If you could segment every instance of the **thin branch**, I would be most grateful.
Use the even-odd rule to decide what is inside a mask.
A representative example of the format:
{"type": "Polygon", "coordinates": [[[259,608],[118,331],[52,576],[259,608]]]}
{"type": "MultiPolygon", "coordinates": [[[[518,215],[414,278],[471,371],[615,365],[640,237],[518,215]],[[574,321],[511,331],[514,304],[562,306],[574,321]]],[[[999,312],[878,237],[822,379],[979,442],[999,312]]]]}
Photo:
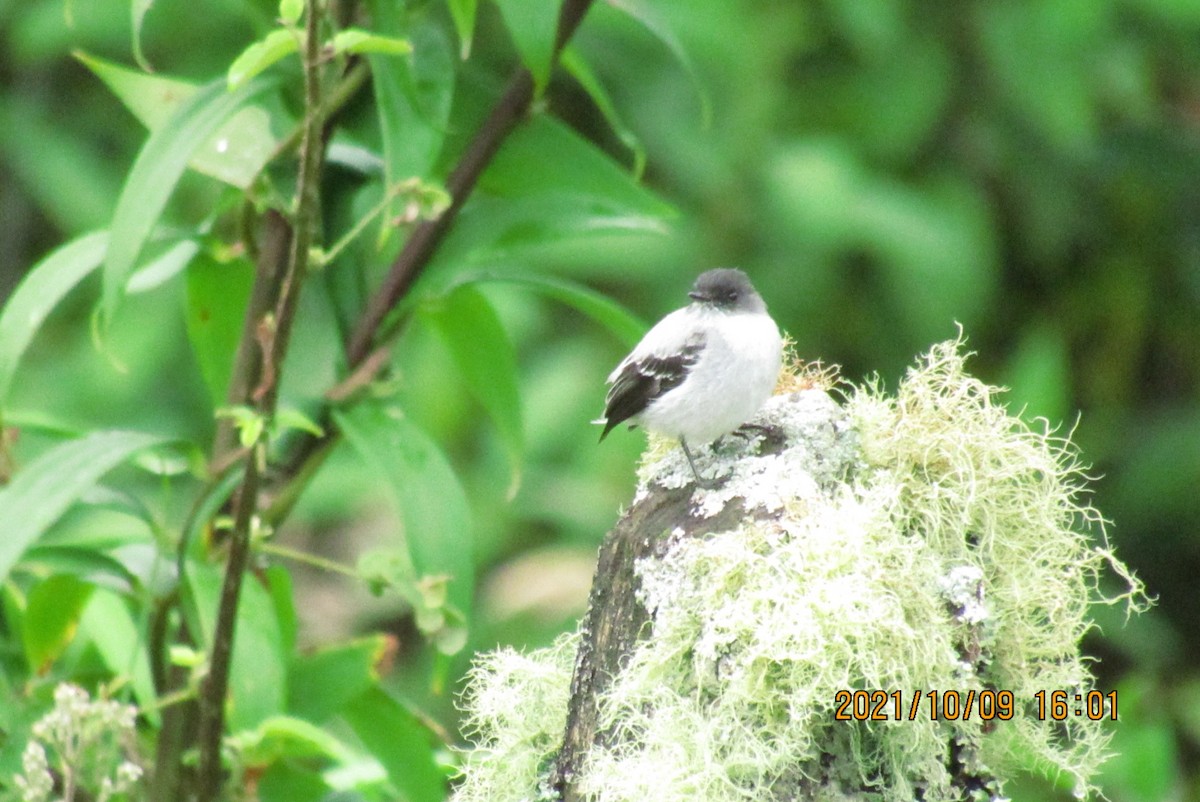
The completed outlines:
{"type": "Polygon", "coordinates": [[[304,564],[319,570],[355,579],[361,578],[359,572],[349,566],[320,556],[281,545],[272,543],[262,543],[257,547],[262,553],[304,564]]]}
{"type": "MultiPolygon", "coordinates": [[[[480,176],[506,138],[526,114],[533,100],[534,80],[528,69],[521,69],[517,73],[448,178],[446,187],[452,199],[450,206],[439,216],[416,227],[376,293],[370,300],[352,335],[347,349],[350,365],[354,367],[369,354],[384,320],[426,266],[469,196],[480,176]]],[[[555,59],[577,29],[593,0],[566,0],[561,9],[554,52],[555,59]]]]}
{"type": "Polygon", "coordinates": [[[209,660],[209,670],[201,687],[198,739],[200,752],[197,779],[197,797],[200,802],[211,802],[219,797],[222,784],[221,746],[225,720],[224,713],[242,577],[248,560],[250,535],[259,486],[258,455],[252,452],[245,460],[245,473],[235,501],[235,520],[209,660]]]}
{"type": "MultiPolygon", "coordinates": [[[[228,403],[233,406],[247,403],[261,370],[261,352],[256,333],[262,319],[274,306],[278,297],[292,243],[292,228],[285,216],[270,208],[263,216],[263,231],[258,240],[258,257],[255,264],[255,277],[242,328],[227,396],[228,403]]],[[[221,416],[217,421],[210,472],[215,474],[223,472],[222,466],[235,462],[238,442],[233,419],[221,416]]]]}
{"type": "MultiPolygon", "coordinates": [[[[421,222],[415,227],[379,288],[369,301],[347,344],[348,362],[352,377],[364,376],[361,368],[369,364],[368,376],[372,376],[382,365],[383,348],[396,332],[383,332],[383,322],[426,267],[462,208],[481,175],[507,137],[527,113],[533,100],[534,81],[529,71],[521,67],[517,72],[448,177],[446,186],[452,202],[440,216],[421,222]]],[[[293,485],[297,477],[313,474],[304,468],[311,460],[322,461],[339,434],[327,412],[319,422],[326,434],[323,438],[304,434],[283,473],[293,485]]],[[[555,61],[582,21],[594,0],[565,0],[560,12],[554,54],[555,61]]],[[[345,387],[348,380],[339,384],[335,390],[345,387]]]]}
{"type": "MultiPolygon", "coordinates": [[[[255,340],[262,349],[256,390],[250,390],[248,381],[241,389],[251,396],[259,413],[269,420],[274,415],[283,360],[288,348],[301,290],[308,272],[310,249],[320,212],[319,184],[325,141],[321,102],[318,0],[307,0],[304,52],[305,124],[301,141],[295,224],[290,241],[287,264],[273,304],[262,298],[262,306],[271,308],[254,321],[247,321],[247,330],[253,325],[254,339],[242,342],[242,349],[254,348],[255,340]],[[269,337],[259,336],[269,330],[269,337]]],[[[244,475],[234,501],[234,523],[209,660],[209,670],[201,689],[197,796],[200,802],[217,800],[222,786],[221,746],[225,725],[224,714],[240,593],[249,558],[251,533],[258,505],[261,461],[265,459],[266,440],[262,437],[245,459],[244,475]]]]}
{"type": "MultiPolygon", "coordinates": [[[[324,119],[332,119],[350,101],[365,84],[370,72],[368,64],[365,60],[356,60],[350,66],[345,75],[328,93],[322,102],[320,116],[324,119]]],[[[267,162],[272,163],[280,157],[293,151],[301,141],[305,130],[304,124],[297,124],[276,147],[267,162]]]]}

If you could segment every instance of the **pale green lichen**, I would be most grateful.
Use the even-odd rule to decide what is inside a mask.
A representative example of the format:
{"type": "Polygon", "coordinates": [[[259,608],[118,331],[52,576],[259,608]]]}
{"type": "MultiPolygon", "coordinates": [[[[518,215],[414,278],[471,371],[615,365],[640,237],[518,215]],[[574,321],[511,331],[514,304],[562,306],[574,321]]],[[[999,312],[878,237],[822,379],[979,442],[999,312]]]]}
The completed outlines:
{"type": "MultiPolygon", "coordinates": [[[[580,788],[599,802],[774,799],[950,800],[972,795],[999,799],[1000,788],[956,788],[962,776],[1003,779],[1031,769],[1065,776],[1085,796],[1108,741],[1105,724],[1072,718],[1065,722],[1038,721],[1033,701],[1037,691],[1087,692],[1092,678],[1077,643],[1091,625],[1086,611],[1100,596],[1096,580],[1107,567],[1126,580],[1131,607],[1144,602],[1140,586],[1108,551],[1100,515],[1081,496],[1085,480],[1069,442],[1014,418],[995,400],[995,390],[965,374],[960,342],[937,345],[891,398],[874,386],[849,391],[843,409],[806,394],[773,400],[764,417],[789,429],[789,442],[808,455],[740,456],[733,466],[713,465],[750,489],[746,505],[772,511],[768,519],[702,538],[675,538],[663,558],[638,564],[643,600],[654,623],[598,705],[610,747],[594,749],[579,775],[580,788]],[[910,721],[909,705],[916,691],[978,691],[1011,690],[1017,706],[1011,721],[933,720],[926,702],[910,721]],[[904,716],[869,722],[834,722],[835,696],[842,689],[901,691],[904,716]],[[847,420],[857,437],[811,441],[820,413],[831,433],[847,420]],[[822,460],[821,449],[853,445],[854,459],[822,460]]],[[[473,676],[466,707],[475,738],[457,800],[536,800],[562,734],[576,639],[567,638],[545,651],[523,656],[507,651],[482,657],[473,676]]],[[[642,477],[647,485],[683,467],[661,449],[649,458],[642,477]]],[[[711,498],[699,490],[692,500],[699,512],[711,498]]]]}
{"type": "Polygon", "coordinates": [[[560,636],[551,647],[526,655],[507,648],[483,654],[476,659],[463,700],[466,717],[462,727],[474,746],[463,755],[462,778],[454,798],[460,802],[538,802],[550,796],[545,789],[550,759],[559,747],[565,727],[573,662],[579,638],[576,633],[560,636]]]}

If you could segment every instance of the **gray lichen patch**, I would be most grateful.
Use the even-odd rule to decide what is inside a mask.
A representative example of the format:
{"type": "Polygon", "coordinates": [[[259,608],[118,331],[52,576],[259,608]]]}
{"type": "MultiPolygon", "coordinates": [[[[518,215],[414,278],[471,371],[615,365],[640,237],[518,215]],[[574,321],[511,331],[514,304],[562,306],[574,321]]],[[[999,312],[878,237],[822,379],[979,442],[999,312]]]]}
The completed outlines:
{"type": "MultiPolygon", "coordinates": [[[[1087,608],[1102,599],[1097,578],[1106,569],[1127,580],[1125,599],[1135,610],[1144,600],[1141,589],[1107,548],[1100,516],[1084,498],[1084,479],[1070,442],[1012,416],[996,400],[996,390],[965,374],[960,342],[937,345],[890,396],[874,385],[849,389],[841,406],[820,390],[775,396],[756,421],[769,433],[706,451],[702,470],[723,478],[717,489],[685,491],[689,470],[677,446],[653,444],[640,472],[642,501],[687,495],[685,520],[644,533],[661,547],[636,558],[636,594],[649,619],[595,702],[602,736],[568,778],[578,797],[608,802],[822,799],[913,800],[1000,799],[1004,780],[1026,770],[1067,776],[1083,797],[1106,750],[1107,725],[1082,719],[1040,721],[1033,700],[1037,690],[1087,692],[1093,680],[1077,644],[1091,625],[1087,608]],[[979,715],[934,716],[928,703],[910,709],[910,702],[932,691],[967,695],[1009,690],[1015,702],[1011,721],[979,715]],[[900,692],[880,721],[837,721],[839,691],[900,692]]],[[[477,745],[465,753],[460,802],[538,799],[557,792],[546,783],[562,739],[573,655],[582,634],[530,655],[501,652],[482,657],[464,700],[477,745]]]]}
{"type": "MultiPolygon", "coordinates": [[[[800,504],[815,498],[844,479],[850,467],[860,458],[860,450],[845,411],[822,389],[812,389],[771,397],[745,431],[727,435],[711,446],[693,449],[701,476],[718,483],[712,489],[696,488],[693,493],[694,512],[701,517],[713,517],[735,499],[740,499],[747,510],[779,511],[787,504],[800,504]]],[[[654,436],[639,470],[639,486],[636,498],[642,498],[656,487],[681,488],[694,481],[686,457],[676,441],[654,436]]]]}

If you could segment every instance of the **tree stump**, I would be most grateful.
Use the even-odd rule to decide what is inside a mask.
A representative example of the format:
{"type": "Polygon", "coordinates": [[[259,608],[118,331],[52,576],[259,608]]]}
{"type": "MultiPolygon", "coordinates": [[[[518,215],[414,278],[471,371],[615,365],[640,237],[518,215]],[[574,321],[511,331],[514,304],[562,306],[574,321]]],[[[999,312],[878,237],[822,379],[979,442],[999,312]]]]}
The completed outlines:
{"type": "Polygon", "coordinates": [[[565,802],[579,802],[583,799],[573,781],[590,749],[609,743],[609,735],[598,725],[597,702],[652,621],[643,601],[637,567],[642,560],[664,560],[670,547],[678,541],[735,529],[753,520],[777,518],[781,511],[773,505],[748,506],[737,488],[754,486],[785,451],[792,452],[794,467],[807,469],[814,483],[830,486],[848,474],[856,453],[855,439],[842,411],[824,391],[812,390],[772,398],[765,413],[766,419],[787,418],[786,428],[779,423],[751,427],[744,433],[729,435],[698,462],[701,472],[718,471],[720,484],[711,490],[696,487],[680,452],[663,456],[645,471],[652,477],[602,542],[572,678],[566,731],[553,768],[552,785],[565,802]]]}

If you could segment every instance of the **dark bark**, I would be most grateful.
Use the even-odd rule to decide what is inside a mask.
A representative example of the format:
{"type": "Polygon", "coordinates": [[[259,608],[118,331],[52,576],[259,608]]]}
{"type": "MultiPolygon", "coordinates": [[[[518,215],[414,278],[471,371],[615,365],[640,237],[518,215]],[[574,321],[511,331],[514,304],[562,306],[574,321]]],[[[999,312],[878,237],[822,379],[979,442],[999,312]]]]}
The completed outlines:
{"type": "MultiPolygon", "coordinates": [[[[607,743],[606,734],[598,727],[598,701],[646,631],[651,616],[641,603],[636,568],[639,559],[662,559],[671,545],[682,538],[698,537],[739,527],[748,519],[768,516],[767,512],[748,515],[736,498],[716,515],[707,518],[694,516],[691,499],[695,486],[690,483],[679,490],[656,487],[629,508],[605,538],[601,547],[573,676],[564,741],[554,765],[551,783],[565,802],[578,802],[584,798],[575,788],[575,779],[590,748],[607,743]]],[[[776,453],[783,447],[782,439],[769,436],[760,445],[760,453],[776,453]]]]}

